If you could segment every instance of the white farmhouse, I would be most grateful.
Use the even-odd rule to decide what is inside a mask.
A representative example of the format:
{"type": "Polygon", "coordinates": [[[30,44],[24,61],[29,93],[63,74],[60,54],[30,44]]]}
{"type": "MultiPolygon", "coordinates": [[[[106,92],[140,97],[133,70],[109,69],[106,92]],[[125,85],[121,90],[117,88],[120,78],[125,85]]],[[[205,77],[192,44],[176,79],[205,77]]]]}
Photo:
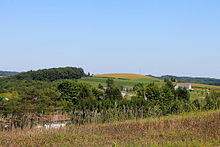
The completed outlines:
{"type": "Polygon", "coordinates": [[[190,91],[194,90],[193,89],[191,84],[178,84],[175,86],[175,90],[179,88],[180,87],[185,88],[190,91]]]}

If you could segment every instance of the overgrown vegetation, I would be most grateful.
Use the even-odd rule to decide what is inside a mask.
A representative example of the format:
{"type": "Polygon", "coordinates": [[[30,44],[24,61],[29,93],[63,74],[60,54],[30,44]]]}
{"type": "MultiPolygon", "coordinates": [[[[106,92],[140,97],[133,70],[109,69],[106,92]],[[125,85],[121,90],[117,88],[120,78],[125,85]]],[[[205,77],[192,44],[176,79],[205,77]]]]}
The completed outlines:
{"type": "Polygon", "coordinates": [[[136,120],[132,120],[107,124],[93,124],[80,126],[70,125],[64,128],[53,130],[24,129],[24,130],[17,129],[13,131],[7,132],[0,132],[0,146],[15,146],[19,147],[28,146],[68,146],[66,147],[75,146],[83,146],[87,147],[102,146],[150,146],[157,147],[161,146],[165,147],[190,146],[220,146],[220,138],[219,134],[220,126],[220,115],[219,111],[209,111],[207,112],[184,113],[183,115],[176,115],[157,118],[153,118],[136,120]]]}

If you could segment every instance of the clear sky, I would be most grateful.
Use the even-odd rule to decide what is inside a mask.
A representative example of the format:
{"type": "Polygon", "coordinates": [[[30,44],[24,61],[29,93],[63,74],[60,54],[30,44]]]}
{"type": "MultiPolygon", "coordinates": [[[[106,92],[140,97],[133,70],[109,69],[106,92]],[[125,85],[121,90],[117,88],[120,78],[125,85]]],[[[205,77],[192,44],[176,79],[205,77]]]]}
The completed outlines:
{"type": "Polygon", "coordinates": [[[86,72],[95,73],[135,73],[159,75],[171,74],[173,75],[196,76],[211,77],[220,78],[220,0],[34,0],[0,0],[0,70],[24,71],[55,67],[72,66],[83,67],[86,72]]]}

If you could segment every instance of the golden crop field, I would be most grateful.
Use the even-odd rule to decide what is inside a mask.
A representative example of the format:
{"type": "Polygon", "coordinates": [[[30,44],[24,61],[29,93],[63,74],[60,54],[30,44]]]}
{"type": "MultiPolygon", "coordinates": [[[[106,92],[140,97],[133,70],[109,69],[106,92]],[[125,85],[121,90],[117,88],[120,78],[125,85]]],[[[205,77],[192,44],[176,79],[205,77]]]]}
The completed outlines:
{"type": "Polygon", "coordinates": [[[110,74],[101,74],[93,76],[95,77],[107,77],[118,78],[133,79],[147,78],[154,79],[158,80],[158,79],[151,77],[143,75],[138,74],[126,73],[112,73],[110,74]]]}

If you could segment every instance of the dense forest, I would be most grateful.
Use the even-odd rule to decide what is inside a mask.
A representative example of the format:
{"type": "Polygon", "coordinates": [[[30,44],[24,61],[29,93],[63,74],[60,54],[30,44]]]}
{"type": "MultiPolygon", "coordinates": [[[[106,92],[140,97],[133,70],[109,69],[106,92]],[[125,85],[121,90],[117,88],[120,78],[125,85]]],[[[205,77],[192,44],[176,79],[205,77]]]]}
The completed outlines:
{"type": "Polygon", "coordinates": [[[0,76],[10,76],[14,75],[19,74],[19,72],[5,71],[0,71],[0,76]]]}
{"type": "Polygon", "coordinates": [[[161,79],[169,79],[173,81],[181,82],[186,83],[195,83],[202,84],[213,85],[220,86],[220,79],[210,78],[194,77],[181,77],[169,75],[167,75],[159,77],[153,76],[151,75],[149,76],[161,79]]]}
{"type": "Polygon", "coordinates": [[[82,68],[70,67],[67,67],[63,68],[54,68],[46,69],[35,71],[30,71],[22,73],[16,75],[11,77],[12,78],[20,80],[31,80],[48,81],[53,81],[63,79],[78,79],[84,76],[86,76],[83,69],[82,68]]]}

